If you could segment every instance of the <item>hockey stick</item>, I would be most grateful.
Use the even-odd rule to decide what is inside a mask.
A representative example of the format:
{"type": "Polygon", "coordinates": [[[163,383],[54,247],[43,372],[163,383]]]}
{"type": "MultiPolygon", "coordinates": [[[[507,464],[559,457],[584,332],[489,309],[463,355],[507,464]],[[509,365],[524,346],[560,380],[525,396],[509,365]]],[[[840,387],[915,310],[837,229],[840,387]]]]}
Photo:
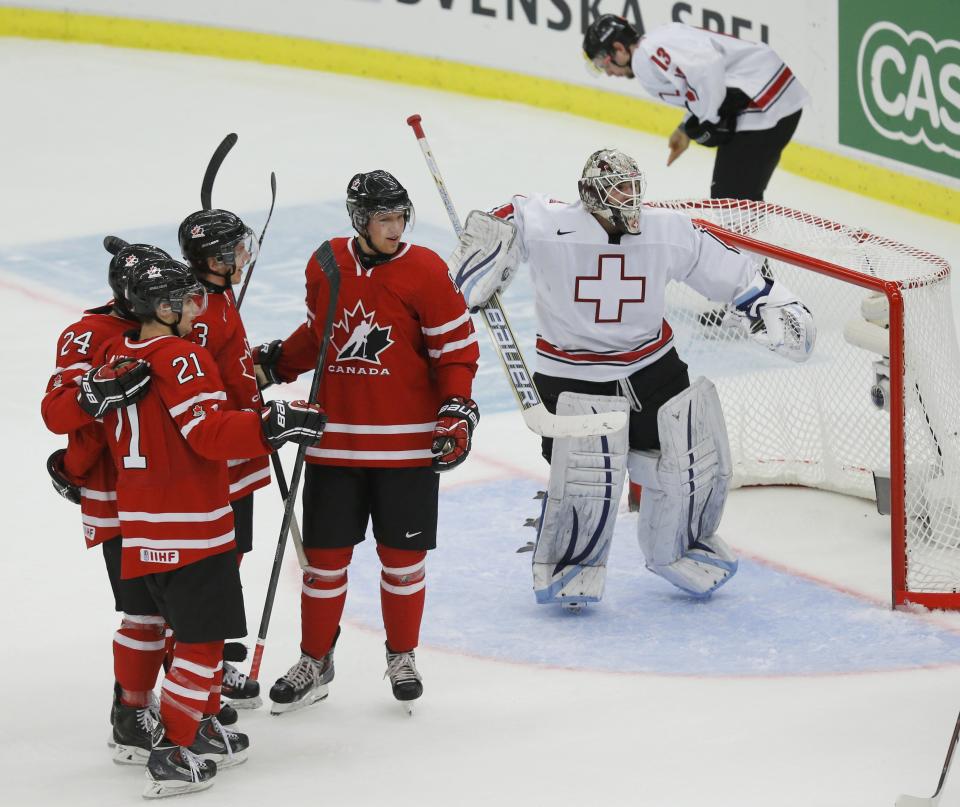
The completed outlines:
{"type": "MultiPolygon", "coordinates": [[[[254,680],[258,679],[266,637],[273,608],[287,535],[293,518],[295,497],[298,490],[307,448],[301,444],[298,449],[293,469],[275,556],[249,677],[254,680]]],[[[340,272],[329,241],[325,241],[317,250],[316,257],[328,283],[329,295],[323,336],[308,399],[312,403],[316,402],[325,366],[325,358],[331,338],[340,280],[340,272]]]]}
{"type": "Polygon", "coordinates": [[[932,796],[928,798],[905,795],[900,795],[895,802],[895,807],[936,807],[939,803],[941,794],[951,763],[953,754],[960,736],[960,717],[959,715],[950,741],[946,757],[936,790],[932,796]]]}
{"type": "Polygon", "coordinates": [[[211,157],[202,180],[201,193],[201,205],[204,210],[212,209],[212,191],[217,174],[222,163],[229,152],[237,142],[238,136],[234,133],[230,133],[220,143],[211,157]]]}
{"type": "Polygon", "coordinates": [[[237,301],[237,309],[241,305],[258,258],[267,229],[273,214],[276,198],[276,178],[275,173],[271,172],[270,178],[271,190],[271,203],[267,217],[258,240],[258,252],[256,257],[247,270],[237,301]]]}
{"type": "MultiPolygon", "coordinates": [[[[481,309],[494,347],[520,406],[525,423],[531,430],[540,435],[554,438],[609,434],[625,427],[628,415],[622,412],[611,412],[591,415],[559,416],[549,412],[542,400],[530,374],[502,305],[498,293],[481,309]]],[[[457,237],[461,236],[463,229],[424,133],[420,114],[407,117],[407,123],[413,130],[457,237]]]]}

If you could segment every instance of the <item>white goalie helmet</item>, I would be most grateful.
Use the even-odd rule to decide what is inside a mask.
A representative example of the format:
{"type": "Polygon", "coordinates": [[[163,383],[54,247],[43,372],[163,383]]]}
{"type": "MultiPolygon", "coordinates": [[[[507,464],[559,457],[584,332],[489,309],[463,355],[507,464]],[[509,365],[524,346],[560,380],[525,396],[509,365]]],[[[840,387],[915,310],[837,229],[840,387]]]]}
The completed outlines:
{"type": "Polygon", "coordinates": [[[645,177],[634,159],[617,149],[601,149],[590,155],[583,169],[582,177],[578,183],[580,197],[586,210],[610,222],[616,232],[635,234],[640,233],[640,219],[646,184],[645,177]]]}

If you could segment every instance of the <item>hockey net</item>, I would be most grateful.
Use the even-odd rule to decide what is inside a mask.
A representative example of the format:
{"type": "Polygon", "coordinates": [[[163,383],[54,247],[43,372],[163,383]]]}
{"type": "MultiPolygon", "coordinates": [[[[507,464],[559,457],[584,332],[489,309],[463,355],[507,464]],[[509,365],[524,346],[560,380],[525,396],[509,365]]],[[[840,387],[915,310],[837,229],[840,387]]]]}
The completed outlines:
{"type": "Polygon", "coordinates": [[[950,267],[942,258],[864,231],[772,204],[734,200],[650,203],[685,212],[727,243],[754,254],[811,309],[818,329],[815,351],[807,363],[795,364],[757,346],[724,310],[681,283],[669,286],[667,318],[674,330],[677,350],[695,375],[705,375],[715,383],[723,405],[734,463],[734,486],[792,483],[876,500],[875,474],[880,479],[881,499],[886,498],[885,480],[889,480],[893,605],[912,602],[933,608],[960,608],[960,351],[957,346],[949,287],[950,267]]]}

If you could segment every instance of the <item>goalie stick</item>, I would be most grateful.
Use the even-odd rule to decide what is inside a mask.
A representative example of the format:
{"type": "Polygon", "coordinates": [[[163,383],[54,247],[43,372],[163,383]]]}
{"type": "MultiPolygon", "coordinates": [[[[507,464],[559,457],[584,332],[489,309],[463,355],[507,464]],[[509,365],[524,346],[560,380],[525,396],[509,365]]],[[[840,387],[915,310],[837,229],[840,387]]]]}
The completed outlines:
{"type": "MultiPolygon", "coordinates": [[[[306,454],[306,446],[300,445],[297,450],[277,546],[251,667],[250,678],[257,680],[259,674],[265,642],[275,598],[287,535],[293,519],[295,499],[299,486],[306,454]]],[[[317,260],[329,286],[329,296],[322,340],[308,398],[310,403],[316,403],[325,365],[325,358],[331,338],[340,282],[340,272],[329,241],[325,241],[316,252],[317,260]]]]}
{"type": "Polygon", "coordinates": [[[958,718],[948,748],[946,757],[936,790],[932,796],[928,798],[908,795],[900,795],[895,802],[895,807],[937,807],[951,763],[953,754],[960,736],[960,715],[958,718]]]}
{"type": "MultiPolygon", "coordinates": [[[[520,406],[525,424],[538,435],[554,438],[609,434],[625,427],[628,417],[623,411],[589,415],[558,416],[548,411],[535,386],[498,295],[494,295],[481,310],[495,349],[520,406]]],[[[407,118],[407,124],[412,128],[458,239],[463,232],[461,224],[424,133],[420,115],[415,114],[407,118]]]]}

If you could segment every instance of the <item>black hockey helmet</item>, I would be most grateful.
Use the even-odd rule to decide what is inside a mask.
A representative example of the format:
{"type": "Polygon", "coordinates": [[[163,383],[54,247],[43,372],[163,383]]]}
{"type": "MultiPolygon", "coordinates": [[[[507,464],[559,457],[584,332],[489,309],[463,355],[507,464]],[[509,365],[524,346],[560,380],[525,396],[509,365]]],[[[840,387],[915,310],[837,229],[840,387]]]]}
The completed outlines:
{"type": "Polygon", "coordinates": [[[176,315],[175,325],[179,323],[185,306],[189,301],[197,307],[196,317],[206,310],[206,291],[191,269],[179,261],[167,257],[139,262],[130,272],[127,284],[127,299],[134,316],[141,322],[154,320],[160,321],[157,314],[161,307],[176,315]]]}
{"type": "Polygon", "coordinates": [[[371,172],[355,174],[348,183],[346,201],[347,210],[350,216],[352,225],[359,234],[366,237],[368,223],[371,217],[380,213],[403,212],[406,224],[412,226],[415,211],[406,190],[393,175],[384,170],[376,170],[371,172]]]}
{"type": "Polygon", "coordinates": [[[142,262],[153,260],[171,259],[170,255],[160,248],[146,244],[128,244],[113,236],[107,236],[104,240],[104,247],[113,254],[108,269],[108,283],[114,297],[114,308],[126,319],[136,319],[127,299],[127,281],[132,270],[142,262]]]}
{"type": "Polygon", "coordinates": [[[619,42],[628,48],[640,40],[640,35],[636,28],[623,17],[611,14],[603,14],[591,23],[585,34],[583,42],[583,50],[586,60],[602,72],[602,68],[598,63],[598,59],[603,59],[611,54],[614,42],[619,42]]]}
{"type": "Polygon", "coordinates": [[[239,262],[243,265],[248,265],[257,257],[258,243],[251,229],[234,213],[220,209],[209,209],[195,212],[186,217],[179,227],[178,238],[184,260],[198,273],[210,272],[229,279],[239,262]],[[224,273],[212,270],[207,263],[207,258],[213,258],[227,266],[230,270],[224,273]]]}

